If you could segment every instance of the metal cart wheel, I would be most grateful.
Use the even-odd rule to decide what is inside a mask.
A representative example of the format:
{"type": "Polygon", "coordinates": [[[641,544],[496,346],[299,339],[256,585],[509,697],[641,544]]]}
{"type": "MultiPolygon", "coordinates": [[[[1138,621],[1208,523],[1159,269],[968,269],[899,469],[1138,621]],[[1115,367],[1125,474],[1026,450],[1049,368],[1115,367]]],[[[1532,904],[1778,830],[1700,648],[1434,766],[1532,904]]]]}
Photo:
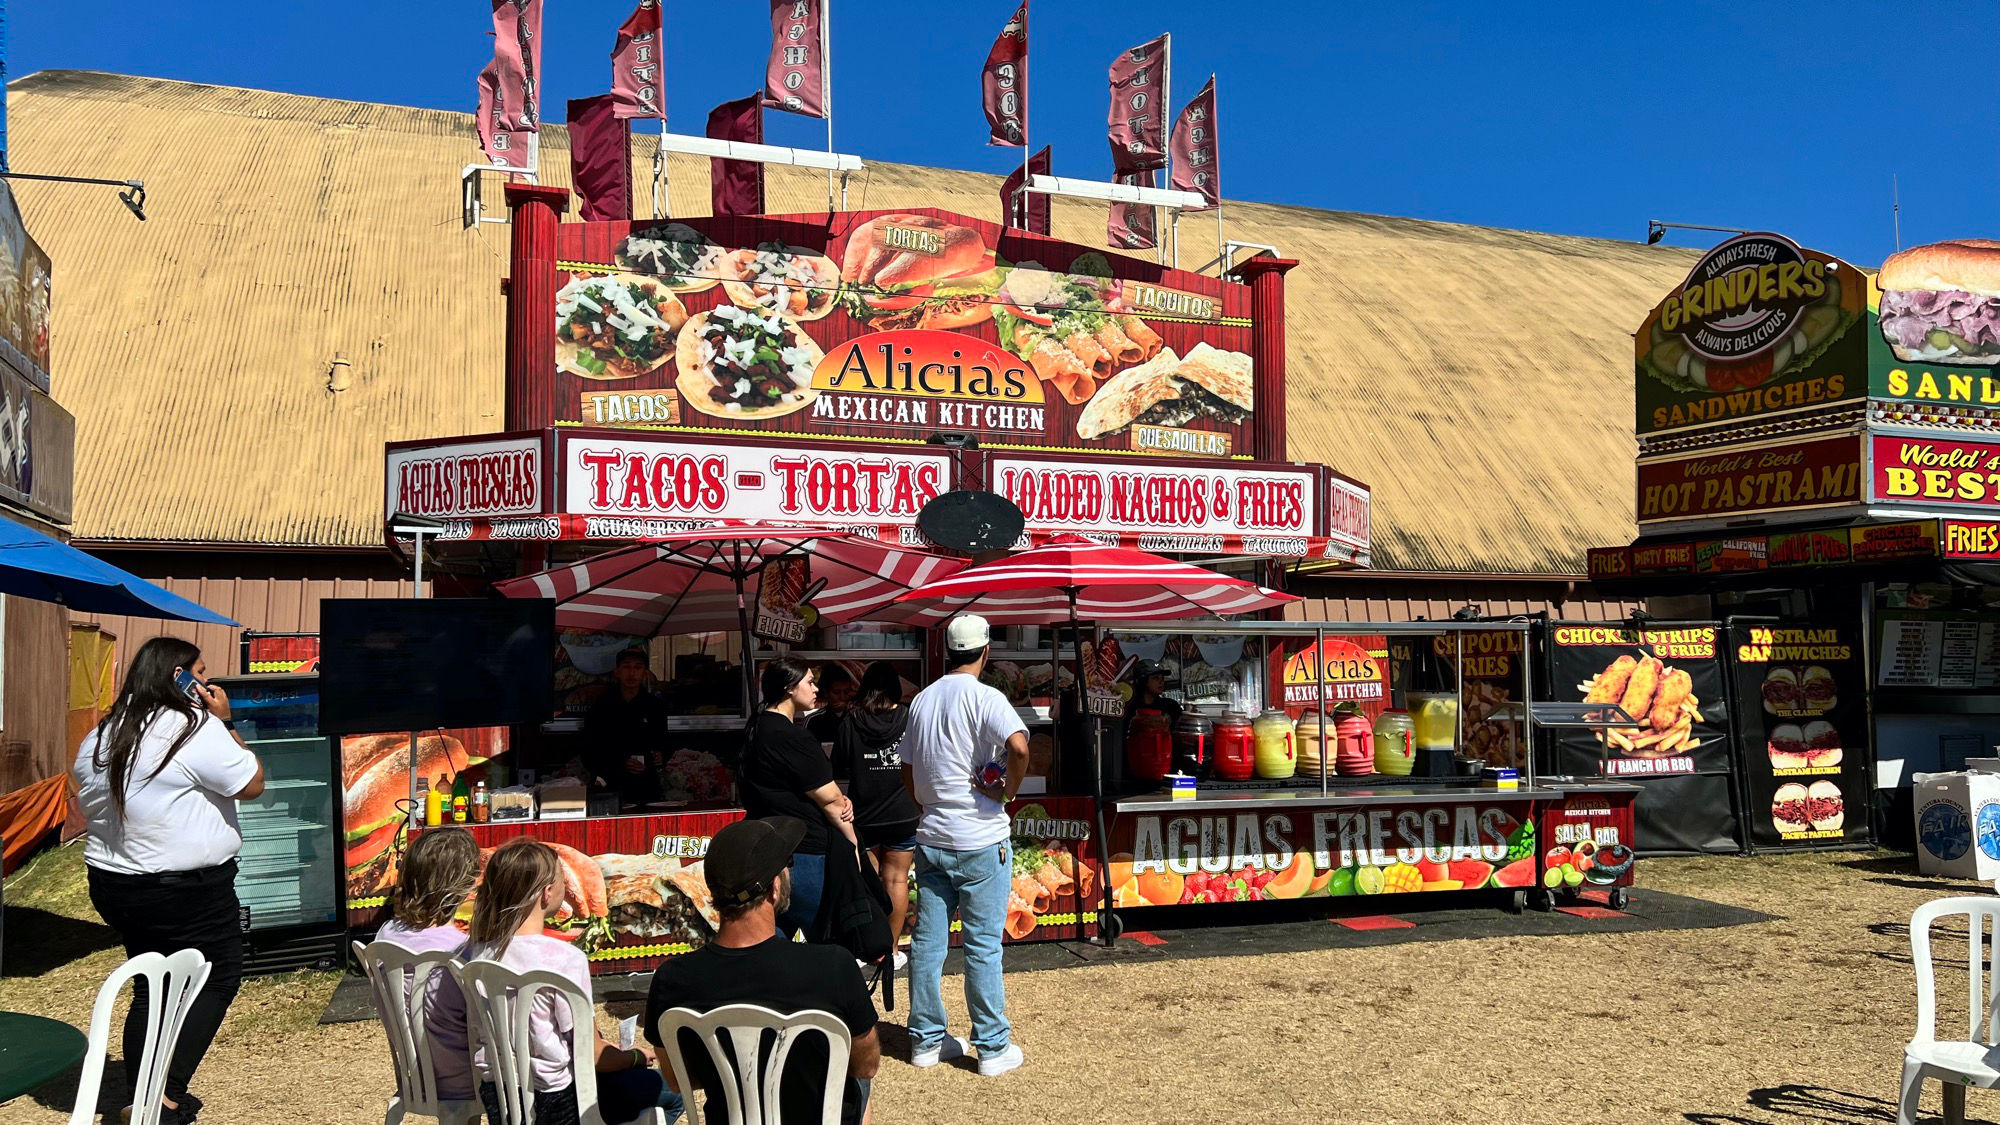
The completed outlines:
{"type": "Polygon", "coordinates": [[[1556,901],[1555,891],[1544,888],[1537,888],[1527,892],[1527,905],[1535,911],[1545,913],[1550,912],[1554,909],[1556,901]]]}
{"type": "Polygon", "coordinates": [[[1616,887],[1609,892],[1608,901],[1609,907],[1614,910],[1625,911],[1629,903],[1629,889],[1622,887],[1616,887]]]}
{"type": "Polygon", "coordinates": [[[1114,941],[1124,933],[1123,921],[1116,912],[1107,912],[1104,917],[1103,923],[1101,927],[1103,938],[1107,944],[1114,941]]]}
{"type": "Polygon", "coordinates": [[[1506,900],[1506,909],[1513,914],[1521,914],[1525,912],[1527,901],[1527,892],[1523,890],[1513,890],[1506,900]]]}

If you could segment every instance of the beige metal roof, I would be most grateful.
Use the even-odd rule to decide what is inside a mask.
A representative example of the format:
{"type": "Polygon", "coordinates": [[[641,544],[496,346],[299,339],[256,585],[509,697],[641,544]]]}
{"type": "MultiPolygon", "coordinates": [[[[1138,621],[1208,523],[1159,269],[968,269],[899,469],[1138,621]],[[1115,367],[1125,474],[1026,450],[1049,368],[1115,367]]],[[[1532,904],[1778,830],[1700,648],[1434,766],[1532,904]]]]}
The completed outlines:
{"type": "MultiPolygon", "coordinates": [[[[502,425],[502,299],[507,227],[461,230],[457,171],[477,156],[469,115],[89,72],[41,71],[13,82],[9,110],[14,166],[25,171],[145,179],[149,222],[134,223],[105,189],[17,184],[28,224],[56,262],[55,393],[79,418],[75,535],[90,539],[364,547],[379,542],[380,468],[384,441],[496,430],[502,425]],[[328,375],[343,357],[350,389],[329,394],[328,375]]],[[[1290,452],[1368,482],[1375,490],[1375,561],[1381,569],[1494,573],[1580,573],[1584,548],[1630,538],[1633,479],[1630,330],[1694,260],[1687,250],[1273,205],[1232,203],[1224,209],[1231,237],[1275,245],[1304,262],[1288,281],[1290,452]]],[[[932,205],[982,216],[996,212],[997,176],[878,163],[852,184],[851,207],[932,205]]],[[[766,205],[773,211],[824,209],[824,174],[774,169],[766,205]]],[[[707,213],[707,161],[674,159],[669,168],[675,212],[707,213]]],[[[1103,207],[1058,201],[1055,235],[1091,245],[1103,241],[1103,207]]],[[[543,135],[544,182],[567,184],[566,133],[551,127],[543,135]]],[[[1183,221],[1191,260],[1211,257],[1213,222],[1205,215],[1183,221]]],[[[643,215],[651,146],[636,142],[643,215]]]]}

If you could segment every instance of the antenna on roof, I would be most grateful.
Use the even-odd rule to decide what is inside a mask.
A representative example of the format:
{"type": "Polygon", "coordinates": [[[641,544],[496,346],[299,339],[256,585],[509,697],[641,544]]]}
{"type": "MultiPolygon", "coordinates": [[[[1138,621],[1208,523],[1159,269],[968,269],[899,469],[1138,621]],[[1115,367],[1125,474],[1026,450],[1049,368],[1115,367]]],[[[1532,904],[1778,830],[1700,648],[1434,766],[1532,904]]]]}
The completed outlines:
{"type": "Polygon", "coordinates": [[[1898,176],[1892,172],[1892,221],[1895,249],[1900,252],[1900,209],[1898,176]]]}

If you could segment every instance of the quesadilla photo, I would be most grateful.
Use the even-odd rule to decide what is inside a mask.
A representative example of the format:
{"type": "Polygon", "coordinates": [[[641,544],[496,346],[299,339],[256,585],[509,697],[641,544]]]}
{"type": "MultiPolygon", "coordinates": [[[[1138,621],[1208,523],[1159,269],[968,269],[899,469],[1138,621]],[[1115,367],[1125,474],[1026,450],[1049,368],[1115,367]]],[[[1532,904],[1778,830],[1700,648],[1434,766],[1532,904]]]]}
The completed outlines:
{"type": "Polygon", "coordinates": [[[646,939],[662,939],[668,943],[683,943],[695,949],[704,945],[714,936],[720,921],[708,900],[708,890],[698,868],[681,868],[677,860],[649,855],[605,855],[596,857],[607,883],[611,927],[618,933],[646,939]]]}
{"type": "Polygon", "coordinates": [[[1147,362],[1118,373],[1101,387],[1085,409],[1076,427],[1079,437],[1090,440],[1123,430],[1135,424],[1180,426],[1198,418],[1210,418],[1225,424],[1238,424],[1252,413],[1254,406],[1251,357],[1243,353],[1224,351],[1203,342],[1182,357],[1167,347],[1147,362]]]}

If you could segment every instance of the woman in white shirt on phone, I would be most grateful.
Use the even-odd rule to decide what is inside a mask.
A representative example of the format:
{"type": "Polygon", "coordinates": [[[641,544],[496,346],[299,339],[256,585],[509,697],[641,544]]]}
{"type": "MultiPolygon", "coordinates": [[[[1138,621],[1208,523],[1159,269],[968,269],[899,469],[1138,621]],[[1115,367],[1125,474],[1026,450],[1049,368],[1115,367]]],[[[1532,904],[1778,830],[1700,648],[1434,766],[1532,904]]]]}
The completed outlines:
{"type": "MultiPolygon", "coordinates": [[[[245,941],[234,883],[241,841],[236,805],[263,794],[264,767],[233,732],[227,693],[204,682],[205,667],[197,646],[174,637],[149,640],[134,656],[111,711],[81,743],[72,771],[89,829],[84,855],[91,903],[132,954],[199,949],[211,964],[210,976],[189,1009],[168,1070],[161,1122],[174,1125],[195,1121],[202,1104],[187,1088],[240,985],[245,941]]],[[[134,999],[124,1025],[123,1054],[129,1073],[139,1066],[149,1009],[144,980],[136,980],[134,999]]]]}

